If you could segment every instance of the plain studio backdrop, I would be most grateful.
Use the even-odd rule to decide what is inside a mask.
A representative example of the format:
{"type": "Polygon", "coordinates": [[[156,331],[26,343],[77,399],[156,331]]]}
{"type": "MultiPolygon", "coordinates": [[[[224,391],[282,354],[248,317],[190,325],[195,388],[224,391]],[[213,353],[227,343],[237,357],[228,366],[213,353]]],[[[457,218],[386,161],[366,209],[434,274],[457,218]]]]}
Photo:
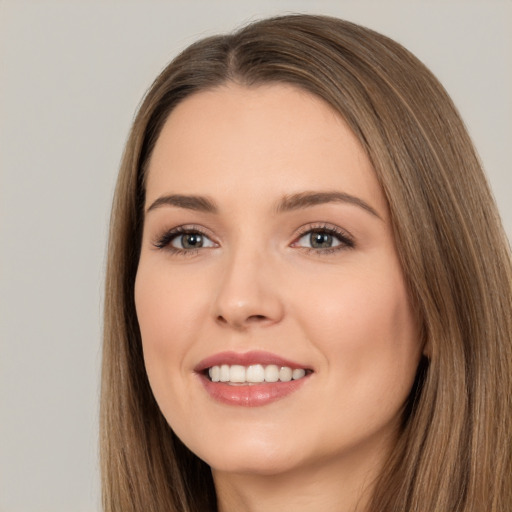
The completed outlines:
{"type": "Polygon", "coordinates": [[[83,512],[100,510],[97,436],[103,284],[107,228],[111,198],[122,150],[134,113],[146,89],[162,68],[177,52],[200,37],[234,28],[255,19],[280,13],[311,12],[333,15],[366,25],[401,42],[431,68],[453,97],[466,122],[487,171],[510,238],[512,233],[512,169],[512,2],[488,0],[318,1],[81,1],[12,1],[0,2],[0,492],[0,512],[83,512]]]}

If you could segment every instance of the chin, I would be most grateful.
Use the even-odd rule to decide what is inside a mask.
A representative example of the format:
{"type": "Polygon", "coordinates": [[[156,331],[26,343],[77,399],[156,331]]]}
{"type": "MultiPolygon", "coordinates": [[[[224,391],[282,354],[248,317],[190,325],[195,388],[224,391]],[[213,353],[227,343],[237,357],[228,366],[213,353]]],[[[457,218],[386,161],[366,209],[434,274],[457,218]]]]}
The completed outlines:
{"type": "Polygon", "coordinates": [[[288,449],[283,442],[270,442],[266,440],[258,440],[254,438],[250,440],[246,439],[235,442],[213,444],[193,449],[194,453],[204,461],[215,471],[228,473],[247,474],[266,476],[281,474],[291,470],[301,464],[301,458],[297,449],[288,449]]]}
{"type": "Polygon", "coordinates": [[[269,455],[247,460],[242,460],[238,457],[221,460],[214,460],[210,465],[213,472],[229,473],[242,475],[265,476],[274,476],[284,474],[290,472],[299,465],[298,461],[292,460],[278,456],[269,455]]]}

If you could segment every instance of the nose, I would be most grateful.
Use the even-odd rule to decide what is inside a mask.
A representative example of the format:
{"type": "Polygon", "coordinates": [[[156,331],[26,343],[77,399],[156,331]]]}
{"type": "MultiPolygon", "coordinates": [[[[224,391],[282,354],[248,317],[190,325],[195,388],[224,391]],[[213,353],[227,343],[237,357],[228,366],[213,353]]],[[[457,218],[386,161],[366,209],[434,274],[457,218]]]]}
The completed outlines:
{"type": "Polygon", "coordinates": [[[219,286],[214,305],[215,320],[218,324],[231,327],[238,330],[245,330],[257,326],[267,326],[277,323],[282,319],[284,312],[282,297],[282,291],[272,264],[265,256],[256,250],[247,249],[238,251],[230,257],[219,277],[219,286]]]}

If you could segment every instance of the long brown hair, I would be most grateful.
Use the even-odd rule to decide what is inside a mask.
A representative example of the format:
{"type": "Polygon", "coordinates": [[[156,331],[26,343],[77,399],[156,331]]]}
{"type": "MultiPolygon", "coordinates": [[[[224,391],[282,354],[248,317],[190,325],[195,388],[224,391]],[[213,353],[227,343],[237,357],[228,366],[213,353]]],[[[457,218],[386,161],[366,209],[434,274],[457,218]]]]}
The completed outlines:
{"type": "Polygon", "coordinates": [[[322,98],[346,120],[369,156],[389,204],[397,248],[410,293],[420,315],[428,359],[421,362],[416,383],[405,409],[401,436],[376,485],[370,509],[375,512],[504,512],[512,509],[512,275],[510,249],[481,166],[465,128],[445,90],[422,63],[396,42],[365,28],[333,18],[307,15],[292,15],[255,22],[233,34],[208,38],[188,47],[157,78],[140,106],[127,143],[116,188],[111,223],[106,288],[101,410],[101,456],[104,511],[203,512],[216,509],[215,493],[209,467],[180,443],[161,414],[151,392],[145,372],[133,296],[142,232],[145,175],[148,161],[165,119],[176,105],[188,95],[232,81],[251,87],[270,82],[290,83],[322,98]]]}

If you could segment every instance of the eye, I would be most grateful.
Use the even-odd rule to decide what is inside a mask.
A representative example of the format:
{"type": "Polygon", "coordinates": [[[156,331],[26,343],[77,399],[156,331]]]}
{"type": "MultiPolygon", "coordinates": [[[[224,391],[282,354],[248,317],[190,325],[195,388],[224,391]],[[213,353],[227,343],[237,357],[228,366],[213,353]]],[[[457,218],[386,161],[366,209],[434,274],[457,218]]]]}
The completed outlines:
{"type": "Polygon", "coordinates": [[[341,242],[337,239],[331,234],[327,232],[323,231],[311,231],[310,233],[303,236],[299,239],[298,244],[306,247],[309,243],[309,247],[316,249],[321,249],[334,247],[340,245],[341,242]]]}
{"type": "Polygon", "coordinates": [[[200,248],[203,247],[211,247],[215,245],[209,238],[202,234],[198,232],[188,232],[183,234],[176,236],[171,240],[170,245],[178,249],[183,249],[187,250],[200,248]]]}
{"type": "Polygon", "coordinates": [[[300,236],[292,245],[294,247],[298,247],[313,251],[327,253],[348,248],[353,248],[355,245],[352,237],[337,227],[324,226],[322,227],[318,227],[310,228],[302,234],[300,236]]]}
{"type": "Polygon", "coordinates": [[[154,241],[154,246],[160,249],[166,249],[172,252],[179,253],[190,253],[202,248],[209,248],[218,246],[207,235],[196,228],[178,227],[168,231],[155,242],[154,241]]]}

